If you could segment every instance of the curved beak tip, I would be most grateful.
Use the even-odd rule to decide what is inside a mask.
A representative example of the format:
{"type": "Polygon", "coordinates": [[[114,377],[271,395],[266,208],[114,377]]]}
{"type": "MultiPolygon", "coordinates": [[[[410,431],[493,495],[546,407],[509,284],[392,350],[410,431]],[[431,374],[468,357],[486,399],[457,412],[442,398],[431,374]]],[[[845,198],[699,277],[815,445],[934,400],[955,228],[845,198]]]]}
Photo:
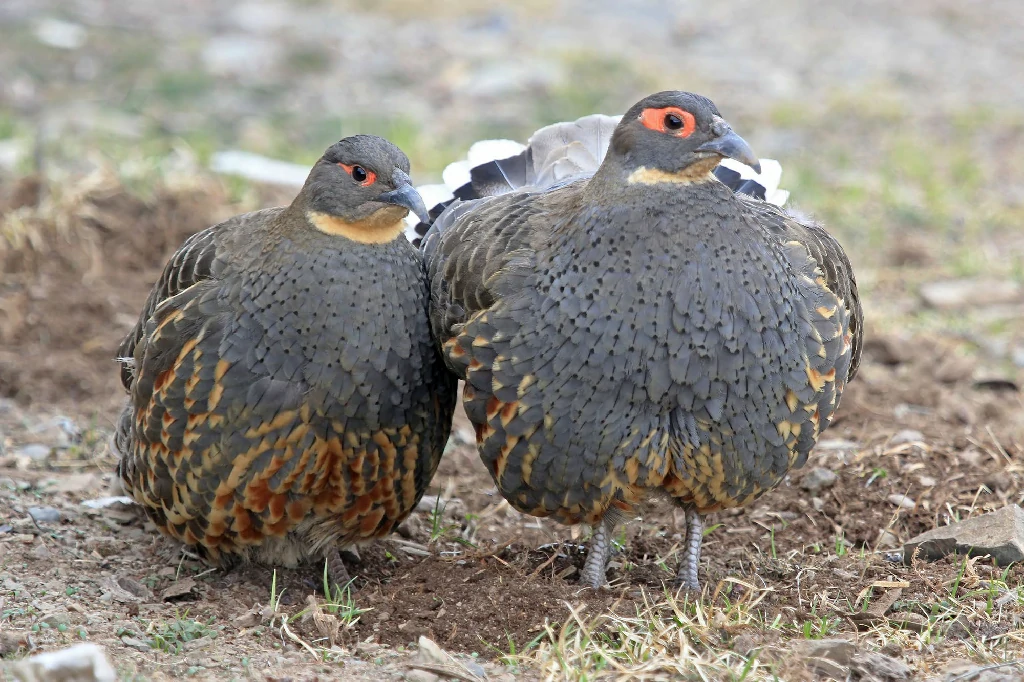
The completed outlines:
{"type": "Polygon", "coordinates": [[[697,150],[716,153],[723,157],[733,159],[750,167],[757,173],[762,172],[759,160],[747,142],[733,131],[729,130],[726,133],[702,145],[697,150]]]}
{"type": "Polygon", "coordinates": [[[423,222],[429,222],[429,214],[422,198],[412,184],[402,184],[394,190],[382,194],[376,199],[380,202],[403,207],[408,209],[412,212],[423,222]]]}

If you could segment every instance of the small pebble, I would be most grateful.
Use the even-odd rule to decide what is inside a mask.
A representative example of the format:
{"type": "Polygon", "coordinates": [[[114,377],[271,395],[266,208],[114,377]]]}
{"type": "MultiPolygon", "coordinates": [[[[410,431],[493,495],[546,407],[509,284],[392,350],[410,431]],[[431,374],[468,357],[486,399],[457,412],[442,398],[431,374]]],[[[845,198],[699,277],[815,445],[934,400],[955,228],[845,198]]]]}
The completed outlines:
{"type": "Polygon", "coordinates": [[[898,445],[906,443],[919,442],[923,442],[925,437],[921,431],[910,429],[906,429],[898,432],[893,436],[889,443],[891,445],[898,445]]]}
{"type": "Polygon", "coordinates": [[[29,507],[28,513],[36,523],[59,523],[61,519],[61,514],[57,509],[50,507],[29,507]]]}
{"type": "Polygon", "coordinates": [[[57,611],[41,616],[37,622],[40,625],[46,625],[50,627],[57,627],[61,625],[69,626],[71,622],[69,613],[65,611],[57,611]]]}
{"type": "Polygon", "coordinates": [[[807,472],[800,481],[800,487],[812,493],[816,493],[835,484],[838,479],[837,474],[829,469],[822,467],[815,467],[807,472]]]}
{"type": "Polygon", "coordinates": [[[15,456],[23,456],[35,460],[42,460],[47,458],[51,452],[51,447],[43,444],[29,444],[18,448],[14,450],[15,456]]]}
{"type": "Polygon", "coordinates": [[[898,537],[890,531],[886,530],[883,530],[880,535],[877,545],[878,549],[895,549],[901,546],[898,537]]]}
{"type": "Polygon", "coordinates": [[[908,496],[901,494],[892,494],[887,497],[887,501],[902,509],[911,510],[915,508],[916,504],[914,500],[908,496]]]}

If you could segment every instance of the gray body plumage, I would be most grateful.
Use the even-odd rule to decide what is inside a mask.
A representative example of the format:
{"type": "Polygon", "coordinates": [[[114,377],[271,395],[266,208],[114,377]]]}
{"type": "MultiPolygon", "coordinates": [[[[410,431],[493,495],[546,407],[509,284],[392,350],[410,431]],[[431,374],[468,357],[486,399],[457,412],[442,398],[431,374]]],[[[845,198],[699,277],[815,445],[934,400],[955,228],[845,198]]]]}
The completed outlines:
{"type": "Polygon", "coordinates": [[[301,195],[293,205],[239,216],[192,236],[173,256],[118,354],[125,359],[121,379],[130,396],[112,443],[120,456],[119,472],[124,486],[160,528],[218,563],[239,555],[285,565],[323,554],[337,546],[387,534],[413,510],[435,471],[448,436],[456,388],[433,344],[427,317],[428,289],[420,253],[400,235],[385,243],[362,243],[318,230],[305,217],[308,206],[301,195]]]}
{"type": "MultiPolygon", "coordinates": [[[[698,514],[744,504],[777,485],[792,467],[803,465],[821,430],[830,422],[845,382],[855,374],[860,352],[860,308],[852,272],[839,244],[816,224],[797,221],[775,206],[736,194],[712,177],[691,182],[625,183],[574,166],[553,188],[527,185],[499,196],[452,204],[435,222],[423,241],[431,285],[431,321],[450,368],[467,382],[463,403],[476,429],[480,453],[502,494],[521,512],[598,525],[610,510],[630,510],[650,492],[664,492],[698,514]]],[[[570,157],[547,148],[545,159],[570,157]]]]}

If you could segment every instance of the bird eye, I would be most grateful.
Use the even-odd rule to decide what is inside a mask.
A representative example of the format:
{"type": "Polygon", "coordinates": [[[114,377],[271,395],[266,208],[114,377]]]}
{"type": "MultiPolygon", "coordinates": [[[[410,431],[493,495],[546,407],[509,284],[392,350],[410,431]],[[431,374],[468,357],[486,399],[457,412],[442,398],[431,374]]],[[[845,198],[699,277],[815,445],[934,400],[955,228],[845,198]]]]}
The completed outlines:
{"type": "Polygon", "coordinates": [[[338,162],[338,165],[351,175],[354,181],[363,186],[371,186],[376,180],[376,173],[368,170],[359,165],[351,165],[338,162]]]}
{"type": "Polygon", "coordinates": [[[642,125],[656,132],[667,134],[682,138],[689,137],[694,131],[696,127],[696,121],[693,114],[681,108],[673,106],[672,107],[650,108],[644,109],[639,118],[642,125]]]}

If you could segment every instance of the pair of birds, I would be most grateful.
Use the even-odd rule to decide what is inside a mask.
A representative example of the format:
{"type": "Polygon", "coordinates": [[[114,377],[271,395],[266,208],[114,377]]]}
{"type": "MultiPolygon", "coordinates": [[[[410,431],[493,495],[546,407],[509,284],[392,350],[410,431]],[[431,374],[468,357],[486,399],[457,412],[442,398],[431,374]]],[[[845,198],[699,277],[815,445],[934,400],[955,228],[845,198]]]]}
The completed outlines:
{"type": "Polygon", "coordinates": [[[480,455],[502,495],[519,511],[595,528],[580,582],[593,588],[604,584],[613,531],[649,494],[665,494],[686,511],[686,538],[677,582],[696,590],[704,514],[748,503],[779,483],[792,467],[802,466],[860,360],[862,317],[853,273],[841,246],[824,230],[763,200],[763,188],[718,165],[729,158],[759,170],[758,160],[708,98],[674,90],[648,96],[619,118],[592,116],[540,130],[520,154],[475,167],[454,200],[429,212],[410,181],[408,158],[392,144],[374,136],[347,137],[325,151],[292,204],[238,216],[194,235],[173,255],[119,353],[128,401],[112,441],[123,486],[162,531],[194,547],[214,564],[240,558],[285,565],[325,557],[334,582],[348,579],[337,549],[389,533],[411,512],[431,480],[449,435],[459,379],[464,380],[463,403],[476,432],[480,455]],[[405,239],[403,220],[410,211],[420,218],[421,244],[405,239]]]}

